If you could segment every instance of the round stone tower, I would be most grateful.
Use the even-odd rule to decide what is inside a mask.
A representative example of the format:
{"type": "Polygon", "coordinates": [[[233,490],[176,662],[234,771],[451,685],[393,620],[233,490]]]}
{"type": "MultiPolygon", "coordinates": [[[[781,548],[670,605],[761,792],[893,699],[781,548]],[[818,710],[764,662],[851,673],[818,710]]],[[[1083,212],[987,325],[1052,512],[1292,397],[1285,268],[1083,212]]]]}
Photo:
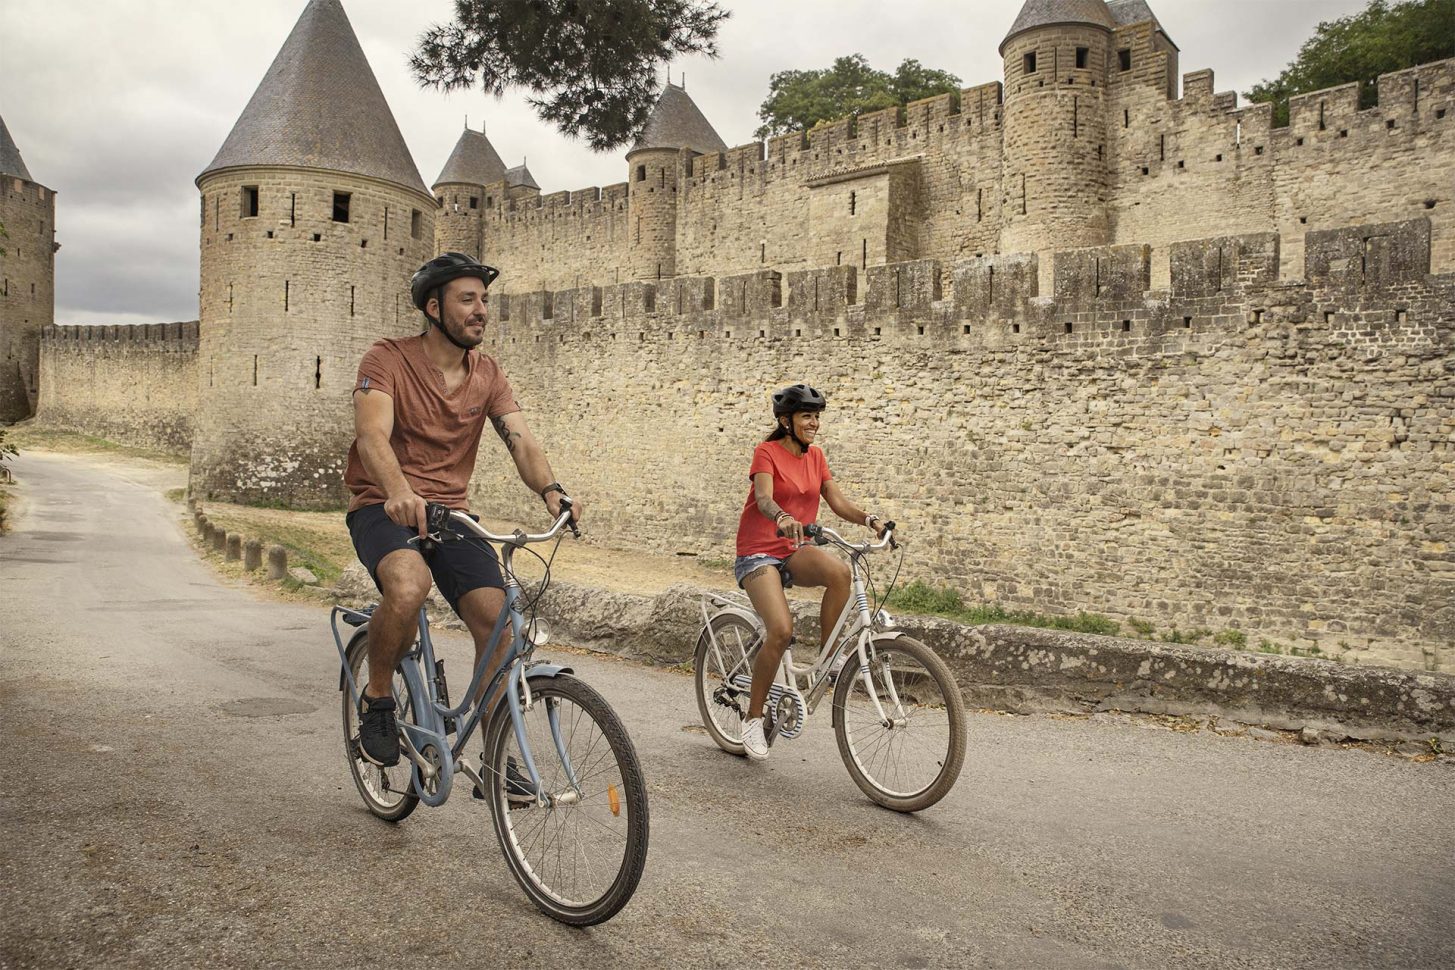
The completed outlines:
{"type": "Polygon", "coordinates": [[[200,497],[251,503],[278,502],[297,507],[333,507],[345,500],[342,476],[352,432],[350,394],[360,357],[376,338],[416,332],[421,325],[407,293],[410,274],[434,253],[435,200],[428,193],[339,0],[311,0],[215,158],[197,179],[201,200],[199,392],[190,474],[192,492],[200,497]]]}
{"type": "Polygon", "coordinates": [[[684,149],[693,154],[723,151],[727,147],[682,86],[668,83],[655,106],[642,135],[628,154],[628,189],[629,243],[625,279],[652,280],[674,276],[678,201],[678,184],[684,149]]]}
{"type": "Polygon", "coordinates": [[[41,330],[54,322],[54,253],[60,247],[55,242],[55,192],[33,180],[4,121],[0,117],[0,223],[7,233],[0,241],[0,333],[0,424],[24,419],[35,412],[39,378],[39,343],[41,330]]]}
{"type": "Polygon", "coordinates": [[[1027,0],[999,49],[1004,59],[1002,252],[1035,252],[1109,244],[1110,230],[1106,199],[1108,163],[1106,156],[1106,85],[1113,57],[1112,32],[1116,24],[1104,0],[1027,0]]]}
{"type": "Polygon", "coordinates": [[[506,167],[482,130],[478,132],[467,127],[463,131],[433,187],[436,200],[440,207],[436,223],[436,252],[460,252],[489,263],[486,257],[488,246],[484,227],[486,213],[503,201],[506,167]]]}

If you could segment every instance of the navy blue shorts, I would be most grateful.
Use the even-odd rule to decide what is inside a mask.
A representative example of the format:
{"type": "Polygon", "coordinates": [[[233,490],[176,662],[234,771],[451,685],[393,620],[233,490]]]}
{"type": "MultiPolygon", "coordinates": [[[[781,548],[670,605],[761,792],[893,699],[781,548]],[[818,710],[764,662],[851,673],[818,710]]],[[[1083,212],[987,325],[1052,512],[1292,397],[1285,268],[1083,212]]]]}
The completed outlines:
{"type": "MultiPolygon", "coordinates": [[[[503,589],[504,585],[496,553],[489,543],[476,537],[437,543],[432,551],[421,552],[441,593],[458,615],[459,601],[465,594],[482,587],[503,589]]],[[[346,522],[358,557],[380,589],[377,567],[388,554],[401,549],[420,551],[417,543],[407,541],[419,534],[417,530],[394,523],[387,515],[381,503],[360,508],[346,515],[346,522]]]]}

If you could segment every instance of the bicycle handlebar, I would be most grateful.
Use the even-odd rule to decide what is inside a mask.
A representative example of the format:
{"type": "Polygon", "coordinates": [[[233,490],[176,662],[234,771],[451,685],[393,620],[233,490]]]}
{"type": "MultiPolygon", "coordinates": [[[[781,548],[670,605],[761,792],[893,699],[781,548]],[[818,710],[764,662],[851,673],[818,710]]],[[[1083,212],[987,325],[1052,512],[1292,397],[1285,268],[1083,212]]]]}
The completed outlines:
{"type": "Polygon", "coordinates": [[[820,537],[855,553],[877,552],[898,547],[893,535],[896,524],[891,521],[886,523],[882,537],[879,542],[866,541],[852,544],[831,528],[815,523],[810,523],[803,528],[806,536],[816,539],[820,537]]]}
{"type": "Polygon", "coordinates": [[[562,495],[560,504],[561,512],[552,527],[547,532],[532,534],[517,531],[508,535],[493,533],[465,514],[437,503],[428,503],[426,507],[427,527],[431,538],[438,542],[438,533],[452,526],[459,526],[475,536],[490,541],[519,547],[528,544],[548,541],[555,538],[568,525],[573,534],[579,538],[580,532],[571,516],[573,504],[568,496],[562,495]]]}

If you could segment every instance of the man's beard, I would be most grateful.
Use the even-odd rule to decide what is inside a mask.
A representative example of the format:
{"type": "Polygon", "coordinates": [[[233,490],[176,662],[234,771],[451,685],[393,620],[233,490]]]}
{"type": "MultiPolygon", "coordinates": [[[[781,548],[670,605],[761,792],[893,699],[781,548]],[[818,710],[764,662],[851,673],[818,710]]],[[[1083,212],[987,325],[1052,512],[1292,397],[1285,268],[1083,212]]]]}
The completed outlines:
{"type": "Polygon", "coordinates": [[[465,349],[472,349],[479,346],[484,341],[483,324],[482,333],[478,339],[470,337],[466,332],[467,325],[463,323],[452,325],[447,321],[442,321],[442,328],[454,344],[465,349]]]}

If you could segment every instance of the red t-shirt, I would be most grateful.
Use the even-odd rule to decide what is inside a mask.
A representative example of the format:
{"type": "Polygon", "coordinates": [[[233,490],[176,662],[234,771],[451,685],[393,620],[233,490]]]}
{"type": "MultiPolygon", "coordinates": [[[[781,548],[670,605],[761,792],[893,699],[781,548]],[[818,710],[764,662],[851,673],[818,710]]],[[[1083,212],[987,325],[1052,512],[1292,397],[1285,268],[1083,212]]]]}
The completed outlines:
{"type": "Polygon", "coordinates": [[[750,486],[740,519],[736,544],[738,557],[764,554],[786,559],[796,550],[788,540],[776,534],[776,523],[762,514],[758,509],[751,480],[758,473],[770,473],[773,477],[773,500],[803,525],[817,521],[822,485],[832,477],[822,451],[812,444],[803,455],[793,455],[780,440],[761,442],[754,450],[749,476],[750,486]]]}

